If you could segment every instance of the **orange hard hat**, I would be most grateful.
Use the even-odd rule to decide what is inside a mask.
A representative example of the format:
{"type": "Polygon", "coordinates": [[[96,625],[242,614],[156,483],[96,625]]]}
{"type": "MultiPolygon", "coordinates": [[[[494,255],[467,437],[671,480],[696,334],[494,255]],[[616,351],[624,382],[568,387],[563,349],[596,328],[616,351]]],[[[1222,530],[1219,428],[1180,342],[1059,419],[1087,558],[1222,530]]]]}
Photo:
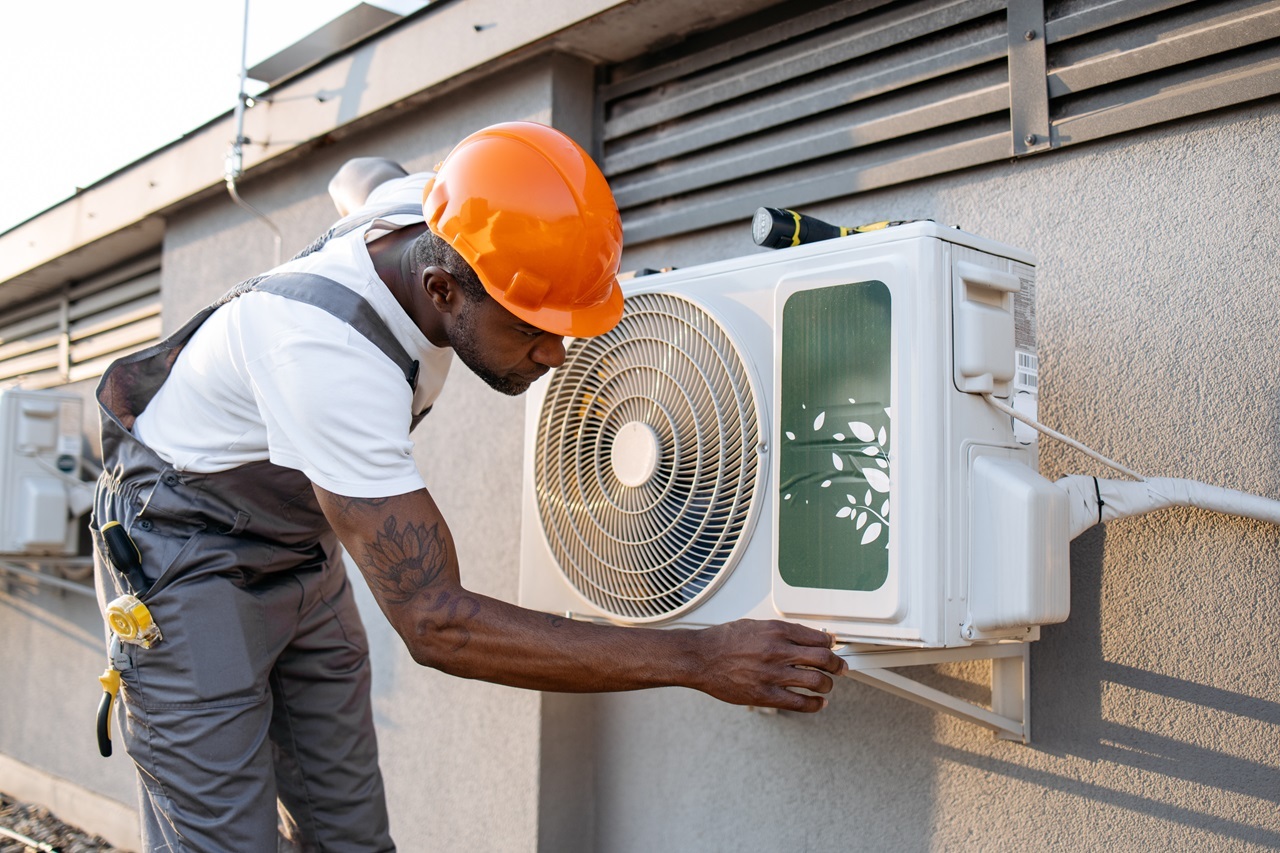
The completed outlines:
{"type": "Polygon", "coordinates": [[[553,334],[579,337],[603,334],[614,327],[622,315],[623,297],[617,278],[622,246],[622,226],[615,200],[601,171],[582,148],[560,131],[533,122],[509,122],[488,127],[467,137],[448,154],[424,194],[424,215],[430,230],[450,244],[471,266],[491,296],[518,318],[553,334]]]}

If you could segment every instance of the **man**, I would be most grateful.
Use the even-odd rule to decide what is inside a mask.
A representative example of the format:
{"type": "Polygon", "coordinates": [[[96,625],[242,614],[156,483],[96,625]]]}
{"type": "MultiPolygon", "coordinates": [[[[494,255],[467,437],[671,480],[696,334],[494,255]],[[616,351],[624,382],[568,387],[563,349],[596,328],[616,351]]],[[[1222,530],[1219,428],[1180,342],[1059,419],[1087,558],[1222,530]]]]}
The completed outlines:
{"type": "Polygon", "coordinates": [[[344,220],[297,259],[241,285],[162,344],[114,363],[100,385],[104,464],[95,506],[99,594],[103,603],[133,588],[121,567],[109,564],[99,530],[114,520],[133,535],[146,577],[138,592],[164,637],[147,648],[113,640],[110,655],[123,680],[123,740],[138,769],[146,849],[274,851],[278,798],[293,833],[307,850],[391,850],[371,719],[367,648],[338,545],[342,542],[416,662],[456,675],[548,691],[614,691],[666,685],[693,687],[728,702],[816,712],[827,700],[788,688],[827,693],[844,666],[822,632],[780,622],[741,622],[698,631],[626,629],[561,620],[470,592],[462,585],[452,536],[413,462],[410,430],[435,402],[453,354],[497,391],[516,395],[565,359],[563,337],[601,334],[619,322],[623,303],[616,277],[621,248],[621,224],[605,179],[587,155],[564,135],[538,124],[511,123],[484,129],[458,144],[434,175],[408,176],[390,160],[360,159],[345,165],[329,187],[344,220]]]}

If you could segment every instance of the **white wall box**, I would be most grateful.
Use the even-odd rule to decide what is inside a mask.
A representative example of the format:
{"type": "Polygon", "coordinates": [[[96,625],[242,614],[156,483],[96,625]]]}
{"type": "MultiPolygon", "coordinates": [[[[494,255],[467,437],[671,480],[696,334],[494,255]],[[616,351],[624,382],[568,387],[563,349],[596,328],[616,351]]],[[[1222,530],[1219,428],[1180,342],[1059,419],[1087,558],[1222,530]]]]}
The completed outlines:
{"type": "Polygon", "coordinates": [[[80,428],[82,401],[78,395],[44,390],[7,389],[0,392],[0,554],[42,556],[74,555],[78,546],[78,515],[74,512],[77,496],[72,494],[72,485],[78,482],[82,457],[80,428]]]}

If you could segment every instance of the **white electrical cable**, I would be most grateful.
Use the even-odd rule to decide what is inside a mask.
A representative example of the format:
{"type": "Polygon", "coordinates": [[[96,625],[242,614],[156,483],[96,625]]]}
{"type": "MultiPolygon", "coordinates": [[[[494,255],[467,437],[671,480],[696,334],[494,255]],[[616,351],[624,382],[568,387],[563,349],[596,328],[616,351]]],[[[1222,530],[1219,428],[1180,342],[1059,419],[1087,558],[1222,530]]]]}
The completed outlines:
{"type": "Polygon", "coordinates": [[[1174,506],[1194,507],[1253,519],[1280,525],[1280,501],[1181,478],[1147,478],[1107,458],[1069,437],[1043,425],[1013,408],[996,400],[991,394],[982,394],[983,398],[996,409],[1052,438],[1067,444],[1109,467],[1137,481],[1126,482],[1079,475],[1067,475],[1055,483],[1068,494],[1070,535],[1072,540],[1093,526],[1112,520],[1134,516],[1174,506]]]}
{"type": "Polygon", "coordinates": [[[1067,475],[1055,484],[1068,493],[1069,501],[1071,539],[1075,538],[1097,524],[1176,506],[1196,507],[1225,514],[1240,516],[1280,525],[1280,501],[1187,479],[1171,478],[1147,478],[1105,457],[1073,439],[1047,427],[987,394],[982,397],[996,409],[1055,439],[1067,444],[1109,467],[1138,481],[1126,482],[1079,475],[1067,475]]]}
{"type": "Polygon", "coordinates": [[[1034,419],[997,400],[990,394],[982,394],[983,398],[991,405],[998,410],[1050,437],[1066,444],[1082,452],[1105,465],[1135,480],[1142,481],[1146,479],[1143,475],[1129,469],[1100,454],[1077,441],[1040,423],[1034,419]]]}
{"type": "Polygon", "coordinates": [[[43,853],[58,853],[56,848],[44,843],[28,837],[6,827],[0,827],[0,836],[6,837],[25,845],[28,849],[40,851],[43,853]]]}

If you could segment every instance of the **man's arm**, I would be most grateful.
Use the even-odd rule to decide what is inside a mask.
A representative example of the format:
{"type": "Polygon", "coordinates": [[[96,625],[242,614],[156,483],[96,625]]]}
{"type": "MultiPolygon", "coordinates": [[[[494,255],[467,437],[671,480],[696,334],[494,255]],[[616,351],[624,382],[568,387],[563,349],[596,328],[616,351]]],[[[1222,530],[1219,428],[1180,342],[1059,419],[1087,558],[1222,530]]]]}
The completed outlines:
{"type": "Polygon", "coordinates": [[[820,631],[785,622],[741,621],[702,630],[663,630],[596,625],[532,611],[468,591],[461,584],[452,537],[434,501],[424,489],[392,498],[364,499],[343,497],[314,487],[327,518],[364,575],[381,608],[417,662],[452,674],[524,688],[562,692],[605,692],[664,686],[692,687],[729,703],[814,712],[825,706],[826,699],[792,692],[789,687],[827,693],[833,688],[830,674],[841,674],[846,664],[830,650],[831,638],[820,631]]]}
{"type": "Polygon", "coordinates": [[[331,180],[327,189],[341,217],[363,206],[369,195],[376,187],[389,180],[406,176],[408,174],[404,168],[392,160],[376,157],[365,157],[351,159],[343,165],[331,180]]]}

